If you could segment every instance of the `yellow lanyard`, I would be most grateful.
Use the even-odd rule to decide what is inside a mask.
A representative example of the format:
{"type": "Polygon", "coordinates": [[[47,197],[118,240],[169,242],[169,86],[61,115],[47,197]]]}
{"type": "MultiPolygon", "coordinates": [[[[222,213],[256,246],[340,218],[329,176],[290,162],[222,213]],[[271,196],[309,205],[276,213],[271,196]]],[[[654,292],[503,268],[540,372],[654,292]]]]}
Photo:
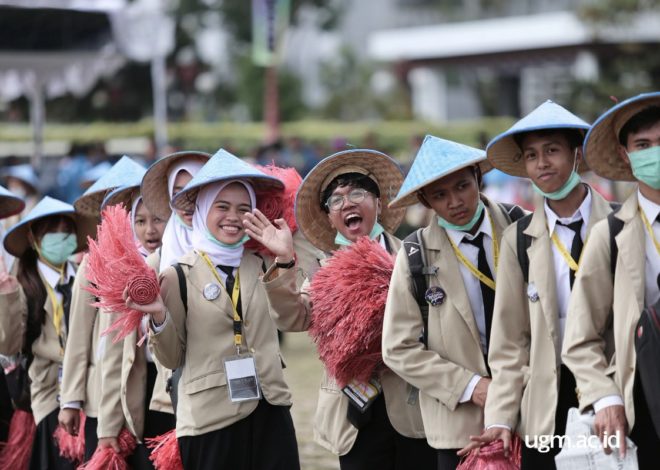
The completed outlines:
{"type": "Polygon", "coordinates": [[[644,212],[640,206],[640,214],[643,222],[655,246],[657,252],[660,254],[660,242],[655,238],[653,230],[651,225],[644,212]]]}
{"type": "Polygon", "coordinates": [[[50,285],[46,282],[45,284],[48,296],[51,302],[53,311],[53,323],[57,334],[60,341],[60,351],[63,356],[64,350],[65,340],[63,328],[64,314],[64,308],[62,302],[58,301],[57,297],[54,291],[50,285]]]}
{"type": "MultiPolygon", "coordinates": [[[[551,239],[553,243],[570,268],[573,272],[577,272],[579,265],[579,260],[576,262],[572,257],[570,253],[560,240],[556,232],[553,232],[551,239]]],[[[574,236],[580,236],[577,232],[574,236]]],[[[584,252],[584,247],[582,251],[584,252]]],[[[586,242],[583,244],[586,245],[586,242]]]]}
{"type": "MultiPolygon", "coordinates": [[[[234,343],[238,351],[242,342],[242,319],[238,312],[237,307],[240,294],[240,285],[239,272],[237,271],[234,284],[231,295],[231,300],[233,308],[234,332],[234,343]]],[[[225,287],[225,284],[211,261],[206,253],[199,251],[198,253],[206,263],[221,286],[225,287]]]]}
{"type": "MultiPolygon", "coordinates": [[[[496,285],[494,280],[487,276],[471,263],[454,243],[450,237],[448,237],[451,245],[457,257],[466,268],[481,282],[495,291],[496,285]]],[[[490,221],[492,236],[492,246],[495,269],[496,272],[499,260],[499,248],[495,238],[495,227],[492,219],[486,209],[486,213],[490,221]]]]}

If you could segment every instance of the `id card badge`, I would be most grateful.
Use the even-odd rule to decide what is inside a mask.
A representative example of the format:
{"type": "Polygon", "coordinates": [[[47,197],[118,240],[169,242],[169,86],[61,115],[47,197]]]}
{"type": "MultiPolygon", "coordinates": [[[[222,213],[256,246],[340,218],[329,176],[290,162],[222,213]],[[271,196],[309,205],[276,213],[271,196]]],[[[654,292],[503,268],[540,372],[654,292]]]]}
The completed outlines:
{"type": "Polygon", "coordinates": [[[254,357],[250,355],[239,355],[226,358],[224,361],[225,371],[231,401],[235,403],[240,402],[261,399],[261,395],[254,357]]]}
{"type": "Polygon", "coordinates": [[[58,367],[57,388],[58,392],[56,398],[57,402],[60,403],[60,398],[61,388],[63,376],[63,368],[60,364],[58,367]]]}
{"type": "Polygon", "coordinates": [[[357,407],[360,412],[363,413],[369,408],[380,394],[382,390],[381,384],[376,379],[372,379],[366,383],[353,381],[344,387],[342,391],[349,399],[354,406],[357,407]]]}

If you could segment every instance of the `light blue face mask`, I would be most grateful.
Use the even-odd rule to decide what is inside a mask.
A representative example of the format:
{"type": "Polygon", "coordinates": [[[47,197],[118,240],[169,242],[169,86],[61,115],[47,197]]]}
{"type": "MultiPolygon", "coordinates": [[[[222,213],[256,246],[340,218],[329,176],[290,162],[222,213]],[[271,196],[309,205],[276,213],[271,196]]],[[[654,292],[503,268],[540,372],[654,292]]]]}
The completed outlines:
{"type": "Polygon", "coordinates": [[[75,234],[63,232],[56,232],[52,233],[48,233],[43,236],[40,243],[39,252],[44,259],[53,265],[58,266],[62,265],[73,254],[77,248],[77,239],[75,234]]]}
{"type": "MultiPolygon", "coordinates": [[[[377,221],[373,227],[369,235],[369,239],[373,240],[380,236],[385,230],[377,221]]],[[[349,240],[343,235],[338,231],[335,238],[335,244],[342,246],[350,246],[353,242],[349,240]]]]}
{"type": "Polygon", "coordinates": [[[468,223],[463,225],[459,225],[453,224],[442,217],[438,216],[438,225],[443,228],[455,230],[460,231],[470,231],[476,224],[480,219],[482,215],[485,208],[484,202],[480,200],[473,216],[468,223]]]}
{"type": "Polygon", "coordinates": [[[533,190],[548,199],[555,200],[561,200],[567,197],[570,193],[581,181],[581,179],[579,175],[576,171],[572,171],[571,175],[563,186],[559,190],[549,193],[542,191],[536,184],[532,183],[533,190]]]}
{"type": "Polygon", "coordinates": [[[220,241],[215,237],[207,230],[206,235],[207,239],[220,246],[224,248],[232,249],[237,248],[241,246],[247,242],[251,238],[247,234],[243,236],[243,238],[237,242],[233,244],[227,244],[220,241]]]}
{"type": "Polygon", "coordinates": [[[174,212],[175,217],[175,221],[181,225],[181,226],[187,230],[192,230],[192,225],[187,225],[184,220],[180,217],[178,213],[174,212]]]}
{"type": "Polygon", "coordinates": [[[628,155],[633,174],[636,179],[646,184],[656,190],[660,190],[660,146],[655,146],[645,149],[628,153],[628,155]]]}

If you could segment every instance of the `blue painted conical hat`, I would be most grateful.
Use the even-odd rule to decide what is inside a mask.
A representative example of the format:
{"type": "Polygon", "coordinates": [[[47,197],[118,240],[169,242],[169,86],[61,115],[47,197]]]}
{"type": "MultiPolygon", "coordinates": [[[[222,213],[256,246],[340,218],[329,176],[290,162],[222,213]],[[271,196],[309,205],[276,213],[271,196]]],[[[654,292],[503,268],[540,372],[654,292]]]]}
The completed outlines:
{"type": "Polygon", "coordinates": [[[125,184],[118,187],[107,193],[101,205],[101,210],[108,206],[118,204],[122,204],[130,210],[133,195],[139,192],[143,177],[146,172],[146,168],[140,168],[141,171],[137,171],[129,175],[125,178],[125,184]]]}
{"type": "Polygon", "coordinates": [[[25,203],[23,199],[12,193],[4,187],[0,186],[0,219],[6,218],[19,213],[22,212],[25,207],[25,203]]]}
{"type": "Polygon", "coordinates": [[[85,190],[88,188],[98,180],[104,175],[112,168],[112,164],[108,161],[102,161],[91,168],[84,173],[81,179],[80,184],[81,188],[85,190]]]}
{"type": "Polygon", "coordinates": [[[87,236],[94,236],[96,228],[96,224],[93,218],[82,216],[76,212],[73,206],[65,202],[47,196],[40,200],[35,206],[20,222],[12,227],[6,234],[4,240],[4,247],[11,254],[19,258],[30,245],[28,234],[33,223],[41,219],[56,215],[65,215],[70,217],[76,222],[78,243],[78,251],[84,250],[87,245],[87,236]]]}
{"type": "Polygon", "coordinates": [[[144,203],[152,214],[156,215],[164,220],[169,219],[171,213],[169,189],[168,188],[168,177],[170,170],[184,160],[191,160],[205,163],[212,157],[208,153],[197,151],[180,151],[166,156],[155,162],[150,166],[143,178],[141,189],[141,193],[144,203]]]}
{"type": "Polygon", "coordinates": [[[335,238],[337,231],[331,225],[327,215],[322,208],[321,194],[335,178],[347,173],[358,173],[363,174],[375,181],[379,188],[382,207],[378,222],[390,233],[394,233],[399,226],[405,214],[405,210],[392,208],[388,204],[400,187],[403,180],[403,173],[397,162],[387,155],[379,151],[367,149],[350,149],[333,154],[320,161],[308,174],[302,182],[297,192],[295,211],[297,224],[306,239],[317,248],[326,252],[330,252],[336,249],[335,238]]]}
{"type": "Polygon", "coordinates": [[[172,199],[172,206],[181,210],[193,210],[199,190],[204,186],[216,182],[236,179],[245,180],[251,184],[256,191],[272,189],[284,189],[284,184],[278,178],[268,175],[246,162],[223,149],[219,149],[185,187],[172,199]]]}
{"type": "Polygon", "coordinates": [[[3,172],[3,177],[12,177],[20,180],[28,185],[32,188],[34,192],[39,192],[39,180],[31,164],[22,164],[20,165],[10,166],[6,168],[3,172]]]}
{"type": "MultiPolygon", "coordinates": [[[[510,175],[522,177],[528,177],[522,156],[522,152],[514,137],[517,134],[550,129],[572,129],[585,132],[591,127],[588,123],[556,103],[548,100],[526,116],[518,121],[509,129],[491,140],[486,149],[488,160],[494,167],[510,175]]],[[[585,163],[581,161],[577,171],[583,172],[588,169],[585,163]]]]}
{"type": "Polygon", "coordinates": [[[409,206],[418,202],[417,192],[426,186],[440,179],[461,169],[476,165],[480,166],[482,173],[489,171],[491,167],[486,160],[485,151],[452,141],[439,138],[428,134],[424,140],[402,185],[396,197],[389,205],[393,208],[409,206]]]}
{"type": "Polygon", "coordinates": [[[86,190],[73,204],[77,212],[87,216],[98,216],[100,211],[101,204],[108,191],[120,186],[132,183],[138,176],[141,178],[146,170],[143,166],[136,162],[128,156],[124,156],[114,164],[108,172],[107,172],[86,190]]]}
{"type": "Polygon", "coordinates": [[[660,107],[660,92],[654,92],[637,95],[616,105],[599,117],[593,125],[585,138],[584,151],[586,160],[590,168],[600,176],[613,180],[632,181],[636,179],[632,173],[630,166],[621,159],[618,153],[619,141],[619,133],[627,122],[634,116],[643,110],[651,106],[660,107]]]}

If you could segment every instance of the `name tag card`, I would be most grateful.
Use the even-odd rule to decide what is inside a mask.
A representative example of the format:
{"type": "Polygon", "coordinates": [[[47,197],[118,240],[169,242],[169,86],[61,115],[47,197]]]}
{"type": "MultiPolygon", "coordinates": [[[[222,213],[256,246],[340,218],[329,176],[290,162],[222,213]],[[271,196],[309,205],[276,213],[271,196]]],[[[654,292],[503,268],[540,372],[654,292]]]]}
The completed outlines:
{"type": "Polygon", "coordinates": [[[224,361],[226,377],[230,395],[231,402],[240,402],[261,399],[261,395],[255,363],[253,355],[240,355],[227,358],[224,361]]]}

